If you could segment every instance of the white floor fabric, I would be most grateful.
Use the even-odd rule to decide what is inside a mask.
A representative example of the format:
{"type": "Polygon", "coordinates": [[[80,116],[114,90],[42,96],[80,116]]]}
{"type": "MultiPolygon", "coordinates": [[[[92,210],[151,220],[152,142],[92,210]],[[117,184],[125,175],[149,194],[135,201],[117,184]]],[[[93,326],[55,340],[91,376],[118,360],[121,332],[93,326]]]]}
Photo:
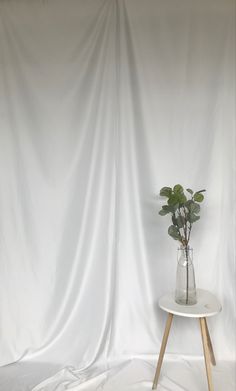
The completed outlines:
{"type": "MultiPolygon", "coordinates": [[[[97,391],[101,390],[108,391],[112,391],[151,390],[156,362],[152,359],[133,358],[119,363],[118,362],[81,372],[72,367],[68,367],[61,369],[55,365],[38,363],[21,362],[0,368],[0,391],[62,391],[66,390],[81,391],[97,391]]],[[[169,357],[164,360],[157,391],[207,391],[207,383],[203,358],[187,358],[182,356],[177,359],[169,357]]],[[[217,362],[217,366],[212,368],[214,387],[214,391],[234,391],[236,388],[236,379],[235,362],[217,362]]]]}

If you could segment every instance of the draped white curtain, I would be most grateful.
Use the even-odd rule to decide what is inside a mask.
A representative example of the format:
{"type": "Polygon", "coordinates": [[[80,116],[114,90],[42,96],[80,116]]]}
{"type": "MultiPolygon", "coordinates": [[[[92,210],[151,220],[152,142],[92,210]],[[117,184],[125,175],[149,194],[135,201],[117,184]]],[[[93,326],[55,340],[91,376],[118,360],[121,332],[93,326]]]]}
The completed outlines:
{"type": "MultiPolygon", "coordinates": [[[[0,366],[18,361],[49,362],[61,366],[74,365],[79,373],[102,363],[114,360],[126,360],[137,356],[156,355],[159,349],[166,315],[159,310],[157,303],[161,295],[175,288],[176,244],[167,234],[168,220],[157,215],[162,201],[156,196],[163,185],[172,186],[178,183],[196,190],[207,188],[200,221],[193,227],[192,240],[197,286],[213,291],[222,303],[223,313],[209,322],[217,358],[221,360],[235,360],[235,125],[234,121],[235,5],[232,0],[30,0],[0,0],[0,291],[0,366]]],[[[197,358],[202,352],[197,322],[176,318],[167,352],[177,358],[181,353],[197,358]]]]}

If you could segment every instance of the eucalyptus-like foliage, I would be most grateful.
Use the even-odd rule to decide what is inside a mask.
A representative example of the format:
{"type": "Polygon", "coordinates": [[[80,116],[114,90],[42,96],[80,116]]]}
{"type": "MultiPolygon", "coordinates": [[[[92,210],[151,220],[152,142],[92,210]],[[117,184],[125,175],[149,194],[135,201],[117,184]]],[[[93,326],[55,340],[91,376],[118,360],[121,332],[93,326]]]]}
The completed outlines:
{"type": "Polygon", "coordinates": [[[177,240],[186,248],[189,242],[193,223],[194,223],[200,219],[199,212],[200,214],[200,203],[204,200],[204,196],[205,195],[201,194],[207,190],[200,190],[195,192],[191,189],[186,189],[186,193],[181,185],[177,183],[173,188],[169,187],[163,187],[160,191],[160,196],[166,197],[167,202],[158,213],[162,216],[169,214],[171,215],[172,225],[170,225],[168,229],[168,233],[173,239],[177,240]]]}

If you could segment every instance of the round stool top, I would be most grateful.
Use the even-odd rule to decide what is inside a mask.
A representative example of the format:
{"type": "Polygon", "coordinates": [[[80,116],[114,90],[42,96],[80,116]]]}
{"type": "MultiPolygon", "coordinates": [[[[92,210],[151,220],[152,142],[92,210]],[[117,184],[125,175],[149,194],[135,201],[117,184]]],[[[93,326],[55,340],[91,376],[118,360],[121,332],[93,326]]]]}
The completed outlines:
{"type": "Polygon", "coordinates": [[[201,289],[197,289],[197,303],[193,305],[181,305],[175,302],[175,298],[174,293],[170,293],[163,296],[159,299],[159,304],[160,308],[167,312],[180,316],[189,317],[207,317],[215,315],[219,313],[222,309],[221,305],[217,299],[213,294],[208,291],[201,289]]]}

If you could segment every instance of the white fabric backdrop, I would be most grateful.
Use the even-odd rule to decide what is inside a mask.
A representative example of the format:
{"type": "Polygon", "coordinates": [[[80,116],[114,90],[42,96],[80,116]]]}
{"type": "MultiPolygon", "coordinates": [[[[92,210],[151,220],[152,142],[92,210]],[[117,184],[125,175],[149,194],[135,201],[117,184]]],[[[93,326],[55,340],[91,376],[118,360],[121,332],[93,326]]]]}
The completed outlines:
{"type": "MultiPolygon", "coordinates": [[[[194,189],[207,188],[206,199],[202,207],[201,220],[194,227],[192,238],[197,285],[215,293],[223,304],[223,313],[209,323],[217,359],[235,360],[235,175],[234,70],[235,66],[234,1],[228,0],[70,0],[28,1],[0,0],[0,99],[1,115],[0,138],[0,305],[1,326],[0,366],[22,359],[74,366],[80,371],[100,363],[143,355],[156,355],[159,349],[166,315],[157,308],[158,296],[174,288],[177,244],[167,235],[168,219],[157,215],[161,202],[156,195],[162,186],[178,183],[194,189]]],[[[182,353],[195,357],[203,355],[197,322],[176,319],[167,353],[178,355],[182,353]]]]}

